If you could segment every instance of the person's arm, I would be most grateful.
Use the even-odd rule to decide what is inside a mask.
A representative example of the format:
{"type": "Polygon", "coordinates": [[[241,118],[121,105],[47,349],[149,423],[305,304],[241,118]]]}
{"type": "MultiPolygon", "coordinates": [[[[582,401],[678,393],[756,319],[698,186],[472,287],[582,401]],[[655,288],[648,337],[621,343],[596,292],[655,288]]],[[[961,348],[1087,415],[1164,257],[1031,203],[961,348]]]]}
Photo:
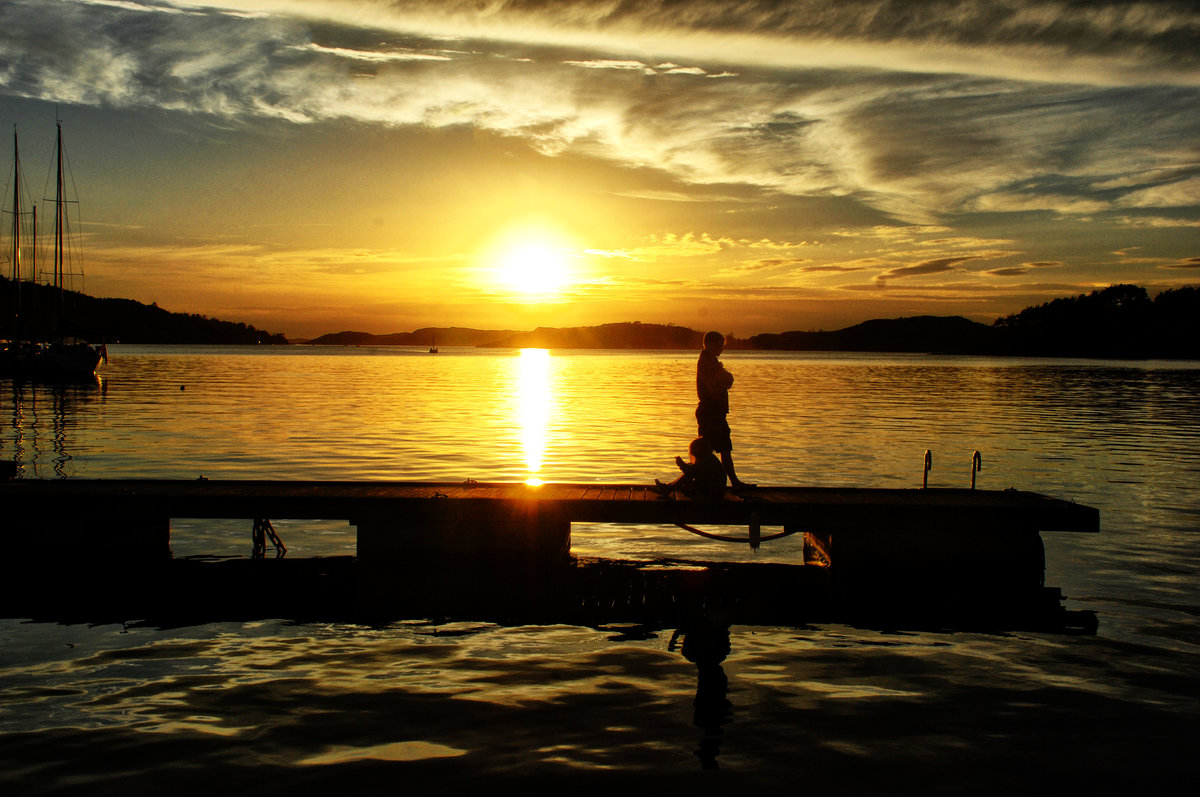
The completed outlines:
{"type": "Polygon", "coordinates": [[[730,389],[733,383],[733,375],[717,360],[709,366],[702,369],[700,379],[708,393],[717,393],[730,389]]]}
{"type": "Polygon", "coordinates": [[[727,390],[731,388],[734,382],[734,378],[731,372],[726,369],[723,364],[719,364],[717,372],[717,377],[720,383],[721,389],[727,390]]]}

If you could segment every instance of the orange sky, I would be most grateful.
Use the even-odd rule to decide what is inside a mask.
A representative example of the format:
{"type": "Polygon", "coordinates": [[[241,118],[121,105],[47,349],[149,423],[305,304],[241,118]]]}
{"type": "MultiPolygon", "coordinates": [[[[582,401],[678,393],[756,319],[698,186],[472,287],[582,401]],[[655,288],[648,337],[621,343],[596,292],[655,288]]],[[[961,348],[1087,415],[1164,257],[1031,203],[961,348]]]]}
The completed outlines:
{"type": "Polygon", "coordinates": [[[30,195],[41,198],[57,114],[62,118],[84,236],[85,290],[248,323],[296,337],[350,329],[384,333],[431,325],[523,329],[636,320],[749,333],[840,327],[873,317],[959,313],[986,322],[1022,307],[1117,282],[1135,282],[1153,290],[1197,282],[1200,254],[1200,59],[1194,47],[1200,24],[1190,3],[1077,4],[1015,0],[990,4],[859,2],[516,3],[220,0],[205,4],[143,0],[2,0],[0,120],[17,125],[30,195]]]}

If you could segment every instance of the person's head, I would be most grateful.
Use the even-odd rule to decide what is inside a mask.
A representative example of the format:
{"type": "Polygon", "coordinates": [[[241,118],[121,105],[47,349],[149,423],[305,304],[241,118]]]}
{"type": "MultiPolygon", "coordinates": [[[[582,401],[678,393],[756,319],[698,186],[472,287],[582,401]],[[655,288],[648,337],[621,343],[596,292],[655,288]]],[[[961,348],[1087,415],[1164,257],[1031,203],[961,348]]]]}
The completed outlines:
{"type": "Polygon", "coordinates": [[[703,457],[712,454],[712,448],[703,437],[696,437],[689,445],[689,455],[694,463],[703,457]]]}
{"type": "Polygon", "coordinates": [[[714,330],[706,333],[703,340],[703,344],[705,349],[719,355],[723,350],[725,342],[725,337],[720,333],[714,330]]]}

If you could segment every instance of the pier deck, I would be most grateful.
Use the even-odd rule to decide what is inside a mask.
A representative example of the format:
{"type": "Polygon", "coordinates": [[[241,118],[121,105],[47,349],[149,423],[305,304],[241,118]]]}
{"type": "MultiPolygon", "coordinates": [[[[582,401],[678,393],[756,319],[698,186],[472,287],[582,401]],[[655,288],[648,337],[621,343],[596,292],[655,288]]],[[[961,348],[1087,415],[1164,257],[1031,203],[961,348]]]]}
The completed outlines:
{"type": "Polygon", "coordinates": [[[115,516],[177,518],[345,519],[352,523],[363,517],[418,515],[465,509],[495,514],[521,514],[535,509],[539,515],[571,522],[746,525],[754,519],[766,526],[797,526],[804,530],[841,531],[887,528],[894,530],[933,529],[1098,532],[1099,512],[1093,508],[1027,491],[1007,490],[842,488],[838,487],[762,487],[718,501],[690,500],[678,493],[667,500],[645,485],[551,483],[533,487],[521,483],[207,480],[71,480],[19,480],[0,484],[0,504],[10,521],[9,534],[20,533],[20,526],[63,516],[115,516]]]}
{"type": "Polygon", "coordinates": [[[1098,532],[1100,514],[1093,508],[1029,492],[950,489],[877,489],[821,487],[762,487],[739,494],[728,492],[724,500],[690,500],[678,493],[666,499],[646,485],[557,483],[532,486],[519,483],[377,482],[207,480],[19,480],[0,484],[0,502],[8,519],[6,547],[45,544],[47,535],[30,535],[33,529],[49,530],[74,551],[168,550],[171,518],[344,519],[358,527],[359,557],[392,557],[432,552],[481,557],[501,553],[528,556],[569,554],[571,523],[738,525],[755,530],[770,526],[803,533],[814,559],[830,563],[838,547],[841,560],[863,561],[895,544],[883,542],[900,534],[929,551],[957,550],[971,540],[975,548],[1042,531],[1098,532]]]}
{"type": "MultiPolygon", "coordinates": [[[[939,622],[955,612],[986,608],[991,615],[1030,611],[1042,618],[1046,604],[1058,613],[1058,592],[1045,589],[1042,531],[1098,532],[1098,510],[1030,492],[947,489],[877,489],[814,487],[763,487],[713,502],[661,497],[646,485],[482,483],[75,479],[0,482],[0,501],[6,521],[0,529],[10,604],[37,594],[45,602],[45,577],[53,577],[65,611],[100,599],[195,613],[212,602],[282,598],[319,614],[333,584],[347,583],[331,605],[353,605],[368,610],[478,613],[482,608],[544,612],[550,607],[617,607],[641,617],[652,604],[673,618],[684,607],[734,600],[746,618],[837,618],[860,612],[927,612],[939,622]],[[802,565],[709,563],[701,573],[603,561],[588,564],[569,555],[572,522],[744,527],[747,541],[764,526],[804,535],[802,565]],[[357,527],[357,552],[352,569],[317,560],[244,561],[250,570],[201,567],[170,557],[171,520],[186,518],[245,518],[248,538],[252,519],[344,519],[357,527]],[[311,578],[284,578],[312,567],[321,571],[311,578]]],[[[662,551],[662,558],[678,557],[686,548],[662,551]]]]}

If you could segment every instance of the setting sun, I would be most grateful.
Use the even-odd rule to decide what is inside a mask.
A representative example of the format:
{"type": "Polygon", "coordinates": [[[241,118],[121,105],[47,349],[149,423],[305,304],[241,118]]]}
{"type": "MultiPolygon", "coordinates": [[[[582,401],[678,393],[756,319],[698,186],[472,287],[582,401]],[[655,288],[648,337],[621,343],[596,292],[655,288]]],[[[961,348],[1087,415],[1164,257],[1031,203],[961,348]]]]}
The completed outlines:
{"type": "Polygon", "coordinates": [[[570,249],[558,234],[545,230],[526,228],[510,232],[494,243],[487,258],[494,282],[508,292],[538,298],[550,298],[560,293],[573,282],[570,249]]]}
{"type": "Polygon", "coordinates": [[[531,243],[516,247],[505,254],[499,264],[499,273],[501,280],[511,289],[526,294],[547,294],[556,293],[564,286],[566,274],[566,264],[562,253],[544,244],[538,243],[531,243]]]}

